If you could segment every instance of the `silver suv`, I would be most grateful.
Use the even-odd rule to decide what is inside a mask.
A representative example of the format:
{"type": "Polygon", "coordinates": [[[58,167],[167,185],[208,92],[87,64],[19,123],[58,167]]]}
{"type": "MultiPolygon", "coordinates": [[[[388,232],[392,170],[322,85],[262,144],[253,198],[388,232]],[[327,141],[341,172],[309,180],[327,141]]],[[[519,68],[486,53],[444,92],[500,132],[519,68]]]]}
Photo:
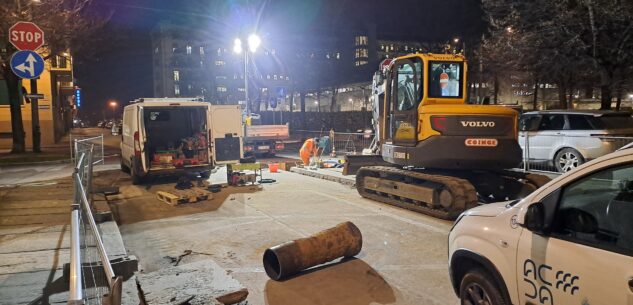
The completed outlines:
{"type": "Polygon", "coordinates": [[[519,142],[524,152],[524,158],[531,163],[543,163],[555,167],[558,172],[566,172],[589,160],[608,154],[633,141],[633,118],[629,112],[604,111],[538,111],[525,113],[521,116],[520,123],[519,142]]]}

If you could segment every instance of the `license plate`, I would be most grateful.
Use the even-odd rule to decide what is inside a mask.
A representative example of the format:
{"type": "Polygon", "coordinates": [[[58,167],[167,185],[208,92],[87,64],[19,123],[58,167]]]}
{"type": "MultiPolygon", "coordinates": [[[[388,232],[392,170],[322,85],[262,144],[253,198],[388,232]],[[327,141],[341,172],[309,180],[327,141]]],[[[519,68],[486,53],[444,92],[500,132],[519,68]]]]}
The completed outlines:
{"type": "Polygon", "coordinates": [[[258,146],[258,149],[261,150],[265,150],[270,149],[270,146],[258,146]]]}
{"type": "Polygon", "coordinates": [[[471,147],[497,147],[498,145],[498,140],[496,139],[486,139],[478,138],[476,139],[472,138],[470,139],[466,139],[465,141],[465,145],[471,147]]]}

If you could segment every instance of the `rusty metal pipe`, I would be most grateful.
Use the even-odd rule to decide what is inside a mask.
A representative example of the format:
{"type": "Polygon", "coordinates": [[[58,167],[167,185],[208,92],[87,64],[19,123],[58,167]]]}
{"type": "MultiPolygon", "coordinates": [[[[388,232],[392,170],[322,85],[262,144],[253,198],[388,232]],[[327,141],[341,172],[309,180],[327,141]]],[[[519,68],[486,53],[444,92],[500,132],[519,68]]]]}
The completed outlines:
{"type": "Polygon", "coordinates": [[[305,269],[328,262],[340,257],[352,257],[356,255],[361,251],[362,245],[362,236],[360,231],[353,223],[348,221],[326,230],[317,233],[311,236],[284,243],[267,249],[264,254],[263,259],[264,268],[268,276],[274,280],[281,280],[298,273],[305,269]]]}

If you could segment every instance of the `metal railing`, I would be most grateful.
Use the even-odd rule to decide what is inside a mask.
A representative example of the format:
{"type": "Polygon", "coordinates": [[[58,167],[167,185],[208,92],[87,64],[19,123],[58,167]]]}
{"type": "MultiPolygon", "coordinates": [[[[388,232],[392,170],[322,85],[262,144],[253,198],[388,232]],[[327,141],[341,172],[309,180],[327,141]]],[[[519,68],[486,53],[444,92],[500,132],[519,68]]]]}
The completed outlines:
{"type": "Polygon", "coordinates": [[[601,136],[584,136],[562,135],[531,135],[527,133],[520,136],[520,141],[523,151],[521,168],[525,171],[538,172],[548,172],[561,173],[568,169],[572,169],[573,167],[565,167],[561,162],[558,167],[556,162],[560,162],[560,157],[564,154],[563,149],[568,148],[567,152],[571,152],[570,158],[574,158],[573,154],[580,153],[582,161],[586,162],[588,158],[594,159],[615,151],[633,142],[633,137],[601,136]],[[595,143],[589,144],[587,140],[591,141],[591,138],[601,140],[597,146],[595,143]],[[558,147],[562,140],[564,143],[563,148],[552,151],[558,147]],[[591,155],[582,155],[584,151],[591,151],[591,155]]]}
{"type": "Polygon", "coordinates": [[[94,165],[100,164],[104,164],[104,158],[105,154],[104,145],[104,135],[102,134],[99,136],[94,137],[90,137],[74,136],[71,133],[70,138],[70,149],[71,161],[76,164],[77,153],[75,143],[75,141],[79,141],[79,143],[89,144],[93,144],[94,146],[92,158],[94,165]]]}
{"type": "Polygon", "coordinates": [[[316,138],[314,137],[322,138],[327,136],[329,139],[329,143],[324,151],[324,155],[340,156],[341,155],[355,155],[362,154],[363,149],[370,149],[375,134],[371,133],[354,133],[346,132],[316,131],[298,130],[293,133],[292,137],[298,140],[302,141],[308,138],[316,138]]]}
{"type": "Polygon", "coordinates": [[[105,304],[114,305],[121,304],[121,290],[122,278],[115,274],[105,249],[99,228],[96,223],[93,214],[91,195],[92,185],[92,175],[93,167],[96,163],[93,157],[94,145],[90,141],[74,140],[73,142],[76,162],[73,177],[74,192],[71,216],[70,272],[69,277],[69,297],[68,304],[105,304]]]}

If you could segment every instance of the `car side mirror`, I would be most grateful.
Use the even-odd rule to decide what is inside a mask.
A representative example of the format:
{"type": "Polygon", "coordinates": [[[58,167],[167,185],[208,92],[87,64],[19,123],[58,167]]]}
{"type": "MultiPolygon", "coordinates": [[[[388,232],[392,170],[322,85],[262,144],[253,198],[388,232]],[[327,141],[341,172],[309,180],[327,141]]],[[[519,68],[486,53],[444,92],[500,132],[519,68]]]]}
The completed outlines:
{"type": "Polygon", "coordinates": [[[562,223],[564,229],[579,233],[590,234],[594,234],[598,232],[598,225],[597,220],[594,216],[587,212],[580,209],[574,208],[561,209],[560,211],[562,223]]]}
{"type": "Polygon", "coordinates": [[[541,234],[545,234],[545,205],[541,202],[536,202],[531,205],[527,208],[527,212],[525,216],[523,227],[535,233],[541,234]]]}

